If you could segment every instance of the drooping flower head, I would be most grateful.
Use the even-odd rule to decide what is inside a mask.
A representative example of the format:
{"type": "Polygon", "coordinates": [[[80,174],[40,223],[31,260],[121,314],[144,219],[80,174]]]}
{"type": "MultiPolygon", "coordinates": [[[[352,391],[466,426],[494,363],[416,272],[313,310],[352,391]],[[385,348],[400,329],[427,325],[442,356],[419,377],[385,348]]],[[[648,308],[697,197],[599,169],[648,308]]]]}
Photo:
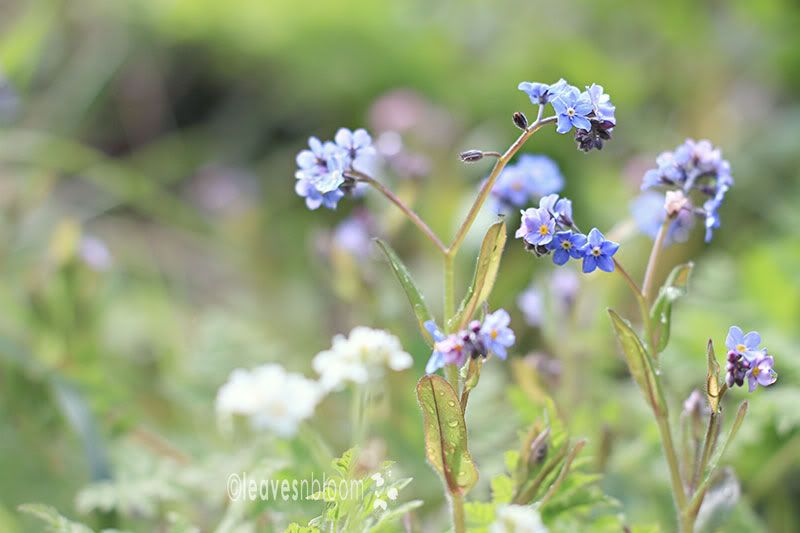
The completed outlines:
{"type": "Polygon", "coordinates": [[[619,244],[611,241],[606,240],[604,236],[597,228],[593,228],[588,234],[587,241],[583,248],[583,272],[588,273],[593,272],[596,268],[608,272],[614,271],[614,263],[612,258],[619,248],[619,244]]]}
{"type": "Polygon", "coordinates": [[[679,190],[684,194],[688,201],[683,210],[704,218],[706,230],[705,241],[709,242],[713,235],[713,230],[719,227],[720,223],[718,211],[727,192],[733,184],[728,161],[722,159],[721,152],[706,140],[696,141],[688,139],[672,152],[664,152],[658,156],[656,163],[657,167],[649,170],[644,174],[642,190],[658,187],[674,190],[679,190]]]}

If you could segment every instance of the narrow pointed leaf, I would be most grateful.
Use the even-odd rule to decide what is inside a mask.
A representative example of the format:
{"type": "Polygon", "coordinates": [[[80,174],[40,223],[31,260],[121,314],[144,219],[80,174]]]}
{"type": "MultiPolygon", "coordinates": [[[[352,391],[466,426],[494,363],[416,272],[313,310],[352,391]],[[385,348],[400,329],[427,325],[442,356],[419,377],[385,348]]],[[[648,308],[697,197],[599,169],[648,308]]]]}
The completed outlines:
{"type": "Polygon", "coordinates": [[[425,322],[432,319],[432,314],[428,308],[423,296],[413,280],[410,273],[405,265],[393,249],[384,241],[380,239],[375,239],[376,242],[386,256],[393,271],[405,292],[418,322],[419,329],[426,340],[431,343],[430,335],[424,327],[425,322]]]}
{"type": "Polygon", "coordinates": [[[484,237],[475,270],[472,282],[456,314],[449,323],[452,329],[457,329],[464,326],[466,322],[470,320],[475,311],[487,300],[494,286],[507,237],[505,221],[501,220],[489,227],[484,237]]]}
{"type": "Polygon", "coordinates": [[[428,461],[443,479],[449,492],[453,494],[465,494],[474,486],[478,478],[478,473],[467,448],[467,432],[459,400],[450,384],[438,375],[426,375],[417,383],[417,398],[423,413],[426,455],[428,461]]]}
{"type": "Polygon", "coordinates": [[[656,346],[655,353],[660,353],[665,349],[668,343],[671,329],[671,316],[672,304],[678,299],[686,294],[689,280],[694,264],[690,262],[675,267],[668,277],[665,283],[661,288],[658,296],[651,309],[651,320],[656,326],[655,336],[656,336],[656,346]]]}
{"type": "Polygon", "coordinates": [[[707,397],[712,413],[719,413],[720,388],[720,384],[719,380],[720,368],[715,356],[712,339],[709,339],[707,347],[707,372],[706,391],[707,397]]]}
{"type": "Polygon", "coordinates": [[[612,310],[608,310],[617,337],[622,349],[632,376],[639,386],[648,401],[656,413],[666,413],[667,407],[665,399],[655,372],[655,368],[651,358],[639,337],[631,327],[629,322],[612,310]]]}

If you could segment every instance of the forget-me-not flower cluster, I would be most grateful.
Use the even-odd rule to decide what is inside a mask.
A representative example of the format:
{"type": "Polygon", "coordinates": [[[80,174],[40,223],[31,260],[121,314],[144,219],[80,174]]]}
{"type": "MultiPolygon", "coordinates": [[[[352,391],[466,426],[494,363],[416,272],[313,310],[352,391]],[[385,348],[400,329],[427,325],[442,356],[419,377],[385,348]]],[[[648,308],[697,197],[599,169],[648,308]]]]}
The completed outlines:
{"type": "MultiPolygon", "coordinates": [[[[718,211],[727,192],[733,184],[729,162],[722,158],[720,150],[716,148],[707,140],[696,141],[688,138],[684,143],[671,152],[663,152],[656,160],[657,167],[646,172],[643,179],[642,190],[657,188],[663,188],[669,191],[681,191],[688,200],[682,210],[704,219],[706,230],[705,241],[709,242],[713,235],[713,230],[719,227],[720,223],[718,211]],[[697,199],[695,204],[691,199],[693,195],[697,199]]],[[[686,224],[685,220],[680,224],[686,224]]]]}
{"type": "Polygon", "coordinates": [[[470,358],[475,358],[481,356],[486,357],[490,352],[505,360],[507,356],[507,349],[515,343],[515,335],[509,326],[510,318],[508,312],[503,309],[499,309],[493,313],[487,315],[482,323],[474,319],[464,330],[448,335],[441,332],[433,320],[429,320],[424,324],[434,341],[433,351],[426,367],[426,373],[432,373],[448,364],[454,364],[460,367],[470,358]]]}
{"type": "Polygon", "coordinates": [[[588,273],[598,269],[611,273],[615,269],[613,257],[619,248],[617,243],[607,240],[597,228],[593,228],[588,235],[580,234],[573,221],[572,204],[569,199],[559,197],[555,193],[542,198],[538,208],[530,208],[521,211],[521,224],[515,234],[516,238],[522,239],[528,249],[539,255],[553,254],[553,262],[558,265],[563,265],[571,259],[582,260],[583,272],[588,273]]]}
{"type": "Polygon", "coordinates": [[[753,391],[760,385],[764,387],[771,385],[777,380],[777,374],[773,368],[775,360],[768,353],[766,348],[760,348],[761,338],[757,332],[753,331],[746,334],[737,326],[732,326],[729,330],[726,340],[726,346],[728,350],[726,370],[726,380],[728,387],[742,386],[747,379],[749,391],[753,391]]]}
{"type": "Polygon", "coordinates": [[[562,78],[558,82],[549,85],[536,82],[521,82],[517,88],[526,93],[533,103],[542,107],[550,103],[556,113],[557,133],[566,134],[575,128],[575,139],[580,149],[587,152],[592,149],[602,149],[604,142],[610,139],[613,129],[616,125],[615,107],[601,85],[593,84],[582,91],[562,78]]]}
{"type": "Polygon", "coordinates": [[[352,191],[355,185],[354,181],[346,176],[346,171],[366,163],[367,159],[375,154],[371,137],[367,131],[363,129],[352,131],[346,128],[339,128],[333,141],[321,141],[315,137],[309,138],[309,149],[303,150],[295,157],[298,168],[295,174],[297,181],[295,187],[296,193],[305,199],[308,208],[314,210],[322,206],[331,209],[335,209],[340,199],[347,193],[352,191]]]}

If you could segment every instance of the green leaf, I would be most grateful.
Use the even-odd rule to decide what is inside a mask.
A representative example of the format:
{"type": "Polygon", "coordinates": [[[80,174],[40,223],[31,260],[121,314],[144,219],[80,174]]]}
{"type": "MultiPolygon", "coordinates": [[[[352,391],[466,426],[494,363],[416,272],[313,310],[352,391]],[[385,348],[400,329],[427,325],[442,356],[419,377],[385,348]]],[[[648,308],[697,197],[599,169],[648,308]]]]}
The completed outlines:
{"type": "Polygon", "coordinates": [[[438,375],[426,375],[417,383],[417,397],[423,413],[426,451],[426,456],[430,464],[442,476],[451,494],[466,494],[477,481],[479,475],[467,448],[467,432],[459,400],[450,384],[438,375]]]}
{"type": "Polygon", "coordinates": [[[284,533],[319,533],[320,530],[318,528],[311,526],[302,526],[296,523],[291,523],[284,531],[284,533]]]}
{"type": "Polygon", "coordinates": [[[495,505],[492,503],[474,501],[472,502],[467,502],[464,507],[466,520],[472,528],[489,526],[495,519],[495,505]]]}
{"type": "Polygon", "coordinates": [[[395,522],[402,518],[407,514],[417,508],[423,505],[423,500],[413,500],[402,504],[395,508],[390,510],[382,515],[378,521],[369,531],[372,533],[377,533],[385,531],[389,532],[398,530],[398,526],[395,522]]]}
{"type": "Polygon", "coordinates": [[[655,352],[657,354],[663,351],[667,345],[669,340],[671,325],[671,316],[672,304],[678,299],[686,294],[689,279],[694,265],[691,261],[677,266],[672,270],[665,283],[660,289],[658,297],[652,306],[650,314],[652,322],[655,326],[656,347],[655,352]]]}
{"type": "Polygon", "coordinates": [[[720,388],[719,377],[720,368],[715,356],[712,339],[709,339],[707,346],[707,370],[706,391],[707,397],[712,413],[719,413],[720,388]]]}
{"type": "Polygon", "coordinates": [[[454,317],[448,323],[448,329],[453,330],[458,329],[471,319],[474,313],[488,298],[494,286],[507,237],[505,221],[501,220],[489,227],[484,237],[478,258],[472,282],[454,317]]]}
{"type": "Polygon", "coordinates": [[[411,305],[418,322],[419,329],[422,333],[424,338],[430,342],[430,336],[424,326],[425,322],[432,319],[432,315],[426,304],[423,296],[412,279],[410,273],[405,265],[393,249],[384,241],[380,239],[375,240],[388,259],[394,273],[402,286],[411,305]]]}
{"type": "Polygon", "coordinates": [[[654,365],[650,356],[639,337],[632,328],[629,322],[621,317],[614,310],[608,309],[619,343],[623,350],[631,375],[637,383],[653,409],[655,413],[667,413],[667,405],[659,381],[656,376],[654,365]]]}
{"type": "Polygon", "coordinates": [[[496,504],[505,504],[510,503],[513,497],[514,489],[514,484],[512,480],[509,476],[501,474],[495,477],[491,480],[491,484],[492,502],[496,504]]]}

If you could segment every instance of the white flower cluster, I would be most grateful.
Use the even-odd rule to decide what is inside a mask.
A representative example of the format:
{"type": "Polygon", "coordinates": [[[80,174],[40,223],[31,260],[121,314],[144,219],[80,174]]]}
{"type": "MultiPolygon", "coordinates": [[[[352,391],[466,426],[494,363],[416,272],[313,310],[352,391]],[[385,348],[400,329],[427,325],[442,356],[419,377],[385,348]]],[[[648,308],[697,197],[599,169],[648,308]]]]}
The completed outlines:
{"type": "Polygon", "coordinates": [[[222,422],[229,423],[233,416],[247,417],[254,428],[271,431],[282,437],[290,437],[295,434],[300,422],[312,416],[316,406],[329,391],[341,388],[347,381],[362,384],[369,380],[382,378],[386,367],[392,370],[403,370],[410,367],[413,361],[410,355],[403,350],[398,338],[384,331],[363,327],[355,327],[347,338],[341,335],[334,336],[332,348],[318,354],[313,361],[314,368],[320,376],[319,382],[309,379],[299,374],[287,372],[280,364],[269,364],[249,370],[235,369],[225,384],[219,389],[216,400],[216,410],[222,422]]]}
{"type": "Polygon", "coordinates": [[[489,527],[489,533],[548,533],[547,529],[542,522],[539,514],[533,507],[520,505],[507,505],[498,508],[496,514],[496,520],[489,527]]]}
{"type": "Polygon", "coordinates": [[[300,422],[310,417],[323,395],[323,391],[317,382],[306,378],[302,375],[288,372],[281,366],[276,364],[266,364],[250,371],[239,369],[234,370],[228,380],[218,391],[216,402],[217,413],[225,419],[238,415],[247,417],[254,428],[268,430],[285,437],[294,435],[300,422]]]}
{"type": "Polygon", "coordinates": [[[378,379],[383,376],[385,367],[397,371],[411,367],[413,363],[412,357],[404,351],[398,338],[384,331],[363,327],[355,327],[347,338],[339,334],[334,338],[331,349],[318,353],[313,360],[313,367],[320,376],[320,384],[327,390],[341,389],[347,381],[362,384],[372,379],[378,379]]]}

